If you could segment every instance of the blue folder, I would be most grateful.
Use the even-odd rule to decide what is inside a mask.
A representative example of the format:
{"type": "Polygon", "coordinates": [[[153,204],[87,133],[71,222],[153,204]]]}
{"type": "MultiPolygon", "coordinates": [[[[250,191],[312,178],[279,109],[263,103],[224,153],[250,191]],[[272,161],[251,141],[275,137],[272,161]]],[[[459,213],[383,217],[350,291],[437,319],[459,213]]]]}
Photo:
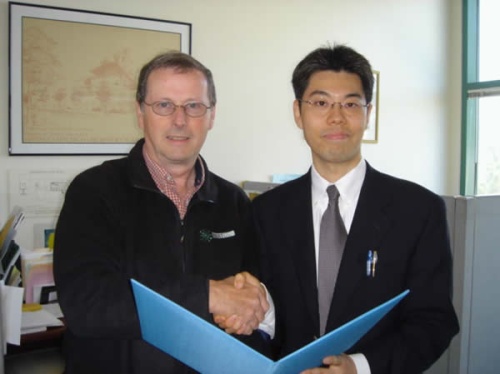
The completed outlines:
{"type": "Polygon", "coordinates": [[[266,357],[215,326],[138,282],[132,279],[132,286],[138,312],[143,339],[149,343],[203,374],[296,374],[306,369],[321,366],[324,357],[343,353],[353,345],[402,299],[409,293],[408,289],[390,300],[378,306],[300,349],[275,362],[266,357]]]}

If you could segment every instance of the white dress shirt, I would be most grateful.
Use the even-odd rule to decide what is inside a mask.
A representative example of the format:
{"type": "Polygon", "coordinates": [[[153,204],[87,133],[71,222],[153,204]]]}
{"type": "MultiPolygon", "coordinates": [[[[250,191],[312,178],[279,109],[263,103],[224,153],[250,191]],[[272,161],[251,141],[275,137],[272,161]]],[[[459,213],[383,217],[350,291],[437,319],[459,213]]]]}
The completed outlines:
{"type": "MultiPolygon", "coordinates": [[[[357,166],[335,183],[339,193],[339,210],[347,233],[349,233],[358,201],[362,185],[365,177],[366,169],[366,163],[363,158],[357,166]]],[[[312,206],[315,248],[316,258],[316,269],[318,269],[318,264],[320,225],[322,217],[328,205],[329,201],[328,195],[326,191],[327,187],[332,184],[322,177],[320,175],[313,165],[311,169],[312,206]]],[[[358,353],[350,355],[355,364],[358,374],[372,374],[367,360],[363,354],[358,353]]]]}
{"type": "Polygon", "coordinates": [[[259,325],[258,329],[263,331],[269,335],[270,339],[273,339],[275,334],[275,308],[273,300],[265,285],[262,282],[261,285],[265,288],[267,300],[269,304],[269,308],[266,313],[263,321],[259,325]]]}

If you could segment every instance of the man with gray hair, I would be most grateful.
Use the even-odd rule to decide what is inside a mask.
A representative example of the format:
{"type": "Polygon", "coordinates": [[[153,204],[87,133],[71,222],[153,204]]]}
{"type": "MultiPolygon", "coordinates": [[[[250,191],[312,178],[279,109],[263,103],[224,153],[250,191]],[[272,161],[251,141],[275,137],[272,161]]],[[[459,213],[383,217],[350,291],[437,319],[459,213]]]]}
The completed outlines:
{"type": "Polygon", "coordinates": [[[212,173],[199,153],[214,122],[216,107],[216,92],[211,72],[192,56],[178,52],[169,52],[156,57],[144,66],[140,72],[136,97],[136,111],[138,123],[144,134],[125,158],[107,161],[78,175],[69,186],[56,228],[54,256],[54,272],[59,300],[67,325],[64,347],[67,374],[121,374],[192,373],[191,369],[142,340],[133,295],[129,281],[133,278],[212,323],[215,315],[228,321],[239,338],[256,349],[266,353],[266,342],[258,328],[273,336],[274,322],[266,291],[256,278],[259,268],[249,199],[240,188],[212,173]]]}

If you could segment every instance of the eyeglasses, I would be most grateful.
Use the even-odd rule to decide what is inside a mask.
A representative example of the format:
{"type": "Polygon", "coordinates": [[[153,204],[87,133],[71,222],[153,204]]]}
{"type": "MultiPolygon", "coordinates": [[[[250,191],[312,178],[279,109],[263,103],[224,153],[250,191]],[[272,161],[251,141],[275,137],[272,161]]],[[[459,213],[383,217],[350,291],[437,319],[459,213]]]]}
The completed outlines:
{"type": "Polygon", "coordinates": [[[308,104],[312,111],[319,114],[327,114],[331,108],[334,108],[336,104],[338,104],[342,112],[347,115],[356,115],[361,113],[363,109],[369,106],[369,104],[364,104],[359,100],[355,98],[349,98],[342,102],[330,102],[324,99],[318,100],[303,100],[299,99],[298,101],[308,104]]]}
{"type": "Polygon", "coordinates": [[[212,108],[200,102],[194,102],[188,103],[181,105],[177,105],[170,101],[159,101],[152,103],[148,103],[144,102],[145,105],[151,106],[154,113],[161,116],[168,116],[173,114],[178,108],[182,108],[186,116],[193,117],[193,118],[202,117],[207,111],[207,110],[212,108]]]}

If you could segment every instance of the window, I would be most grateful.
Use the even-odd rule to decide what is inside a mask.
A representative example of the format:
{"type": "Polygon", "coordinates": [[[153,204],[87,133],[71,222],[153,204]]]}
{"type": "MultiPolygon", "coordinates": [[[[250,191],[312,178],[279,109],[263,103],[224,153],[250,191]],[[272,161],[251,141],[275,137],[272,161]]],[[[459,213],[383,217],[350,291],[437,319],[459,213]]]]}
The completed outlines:
{"type": "Polygon", "coordinates": [[[500,23],[498,19],[500,12],[500,0],[464,0],[463,15],[464,38],[463,43],[463,77],[462,114],[463,128],[462,141],[461,194],[472,195],[500,194],[500,50],[498,46],[498,35],[500,35],[500,23]]]}

